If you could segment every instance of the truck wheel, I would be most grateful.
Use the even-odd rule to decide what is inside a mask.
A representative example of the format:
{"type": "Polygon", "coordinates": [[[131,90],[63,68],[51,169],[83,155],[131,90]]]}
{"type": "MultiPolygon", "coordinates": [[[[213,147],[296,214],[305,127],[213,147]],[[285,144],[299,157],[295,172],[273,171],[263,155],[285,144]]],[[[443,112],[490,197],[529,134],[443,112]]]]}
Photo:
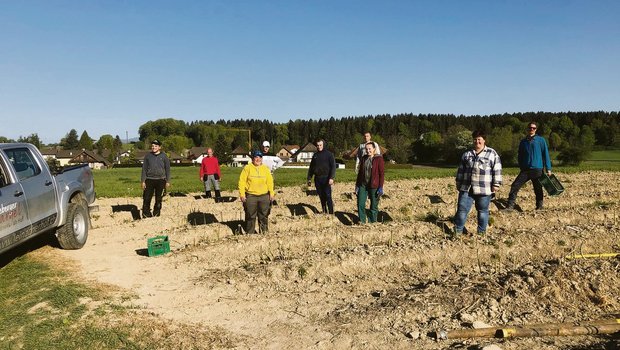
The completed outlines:
{"type": "Polygon", "coordinates": [[[86,242],[88,235],[89,221],[88,212],[85,204],[81,202],[82,203],[69,203],[68,207],[66,223],[57,230],[57,236],[60,246],[64,249],[79,249],[83,247],[86,242]]]}

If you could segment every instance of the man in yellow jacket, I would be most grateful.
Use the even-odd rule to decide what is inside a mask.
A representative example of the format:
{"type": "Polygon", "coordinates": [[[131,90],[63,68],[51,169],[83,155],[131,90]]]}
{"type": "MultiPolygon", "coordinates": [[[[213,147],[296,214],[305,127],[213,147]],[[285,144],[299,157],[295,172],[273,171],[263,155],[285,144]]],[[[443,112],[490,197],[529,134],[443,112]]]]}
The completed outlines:
{"type": "Polygon", "coordinates": [[[274,182],[269,168],[262,164],[263,153],[259,151],[252,152],[252,163],[245,166],[240,175],[238,186],[241,201],[243,202],[245,213],[245,230],[246,234],[251,234],[256,233],[255,228],[255,222],[258,215],[260,233],[264,233],[268,232],[268,219],[271,203],[274,199],[274,182]]]}

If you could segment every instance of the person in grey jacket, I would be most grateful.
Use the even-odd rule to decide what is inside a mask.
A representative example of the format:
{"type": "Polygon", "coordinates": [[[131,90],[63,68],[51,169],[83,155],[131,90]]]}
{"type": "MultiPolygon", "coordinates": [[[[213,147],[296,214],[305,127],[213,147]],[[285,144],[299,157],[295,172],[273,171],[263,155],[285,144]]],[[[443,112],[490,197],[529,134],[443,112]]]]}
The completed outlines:
{"type": "Polygon", "coordinates": [[[161,152],[161,143],[158,139],[151,142],[151,152],[145,155],[142,169],[141,180],[143,192],[143,201],[142,214],[143,218],[155,216],[159,216],[161,211],[163,194],[165,189],[170,186],[170,162],[165,153],[161,152]],[[155,203],[152,213],[150,206],[153,195],[155,195],[155,203]]]}

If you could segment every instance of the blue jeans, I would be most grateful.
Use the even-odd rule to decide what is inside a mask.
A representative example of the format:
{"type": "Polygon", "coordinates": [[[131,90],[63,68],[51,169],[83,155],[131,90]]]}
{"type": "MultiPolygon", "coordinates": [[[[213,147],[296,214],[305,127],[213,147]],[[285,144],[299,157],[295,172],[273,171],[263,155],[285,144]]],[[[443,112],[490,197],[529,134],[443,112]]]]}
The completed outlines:
{"type": "Polygon", "coordinates": [[[458,206],[454,221],[455,227],[455,231],[457,234],[463,232],[466,220],[473,203],[477,211],[477,221],[478,223],[477,232],[482,234],[486,232],[489,219],[489,206],[491,199],[491,195],[473,195],[466,191],[459,191],[458,206]]]}
{"type": "Polygon", "coordinates": [[[332,188],[329,182],[329,176],[315,176],[314,179],[316,190],[321,202],[322,212],[325,213],[333,214],[334,212],[332,196],[332,188]]]}

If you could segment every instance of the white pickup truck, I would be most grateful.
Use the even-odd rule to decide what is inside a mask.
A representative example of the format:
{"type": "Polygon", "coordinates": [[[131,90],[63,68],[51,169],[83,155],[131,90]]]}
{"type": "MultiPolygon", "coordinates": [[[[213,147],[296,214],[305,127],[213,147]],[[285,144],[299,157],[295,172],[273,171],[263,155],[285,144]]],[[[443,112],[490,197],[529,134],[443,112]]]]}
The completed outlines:
{"type": "Polygon", "coordinates": [[[86,242],[90,225],[90,210],[97,207],[91,205],[95,199],[93,175],[87,164],[68,167],[56,174],[52,174],[44,158],[35,146],[25,143],[0,143],[0,253],[5,251],[37,235],[47,232],[54,232],[61,247],[65,249],[80,249],[86,242]]]}

